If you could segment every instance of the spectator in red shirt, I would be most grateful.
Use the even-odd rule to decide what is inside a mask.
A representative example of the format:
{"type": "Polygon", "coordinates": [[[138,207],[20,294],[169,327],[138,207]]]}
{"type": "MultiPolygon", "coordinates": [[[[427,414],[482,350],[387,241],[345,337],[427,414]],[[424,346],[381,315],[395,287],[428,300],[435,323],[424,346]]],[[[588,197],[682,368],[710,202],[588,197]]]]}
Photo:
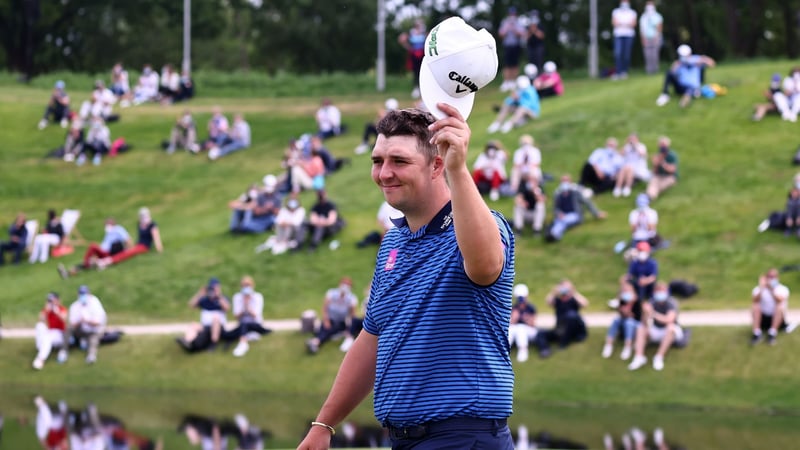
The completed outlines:
{"type": "Polygon", "coordinates": [[[57,360],[60,363],[66,362],[68,355],[67,351],[68,339],[66,323],[67,319],[67,311],[66,307],[62,305],[58,294],[54,292],[50,292],[47,296],[47,302],[39,315],[39,321],[35,328],[35,340],[38,353],[32,364],[33,368],[40,371],[54,347],[59,348],[57,360]]]}

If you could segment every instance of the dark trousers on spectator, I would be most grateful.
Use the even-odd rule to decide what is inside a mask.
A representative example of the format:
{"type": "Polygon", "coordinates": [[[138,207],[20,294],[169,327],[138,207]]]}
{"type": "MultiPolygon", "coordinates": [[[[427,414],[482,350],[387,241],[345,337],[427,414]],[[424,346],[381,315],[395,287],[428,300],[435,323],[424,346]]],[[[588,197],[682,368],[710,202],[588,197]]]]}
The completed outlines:
{"type": "Polygon", "coordinates": [[[615,181],[612,177],[606,176],[602,179],[598,177],[592,165],[587,162],[583,165],[579,184],[591,188],[595,193],[599,193],[611,190],[615,187],[615,181]]]}

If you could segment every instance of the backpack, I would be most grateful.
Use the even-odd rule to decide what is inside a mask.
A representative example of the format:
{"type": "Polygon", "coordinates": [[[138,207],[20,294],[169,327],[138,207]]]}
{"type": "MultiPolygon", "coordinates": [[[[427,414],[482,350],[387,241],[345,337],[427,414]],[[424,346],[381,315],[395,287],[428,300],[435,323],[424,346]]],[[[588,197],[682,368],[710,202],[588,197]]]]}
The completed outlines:
{"type": "Polygon", "coordinates": [[[699,291],[699,287],[695,284],[689,282],[685,280],[678,279],[670,281],[669,286],[669,291],[672,295],[683,298],[688,298],[694,295],[699,291]]]}

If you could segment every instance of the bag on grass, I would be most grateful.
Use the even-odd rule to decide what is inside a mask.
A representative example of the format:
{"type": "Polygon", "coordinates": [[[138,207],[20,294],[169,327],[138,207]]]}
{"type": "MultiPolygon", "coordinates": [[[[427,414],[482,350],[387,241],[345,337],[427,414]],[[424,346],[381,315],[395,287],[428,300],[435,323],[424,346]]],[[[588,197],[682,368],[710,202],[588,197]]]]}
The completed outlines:
{"type": "Polygon", "coordinates": [[[696,294],[699,290],[698,286],[685,280],[678,279],[670,281],[669,286],[669,290],[672,295],[683,298],[688,298],[696,294]]]}

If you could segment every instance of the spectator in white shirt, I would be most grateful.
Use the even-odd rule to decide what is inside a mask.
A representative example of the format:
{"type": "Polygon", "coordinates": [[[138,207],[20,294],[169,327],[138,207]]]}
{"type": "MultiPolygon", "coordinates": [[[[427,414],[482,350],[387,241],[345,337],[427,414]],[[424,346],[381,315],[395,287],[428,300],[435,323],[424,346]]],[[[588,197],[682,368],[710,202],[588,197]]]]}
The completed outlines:
{"type": "Polygon", "coordinates": [[[618,142],[616,138],[608,137],[605,147],[601,147],[594,150],[590,155],[582,170],[581,176],[579,184],[592,189],[595,194],[614,189],[617,176],[623,164],[623,159],[618,150],[618,142]]]}
{"type": "Polygon", "coordinates": [[[96,362],[98,348],[105,329],[107,318],[106,313],[99,299],[90,292],[88,286],[82,284],[78,291],[78,299],[70,306],[68,319],[69,323],[71,336],[80,344],[81,348],[86,348],[87,352],[86,361],[87,365],[96,362]]]}
{"type": "Polygon", "coordinates": [[[247,148],[251,145],[251,129],[248,123],[244,118],[242,114],[236,114],[231,128],[230,133],[221,146],[212,147],[209,151],[209,159],[214,160],[236,151],[247,148]]]}
{"type": "Polygon", "coordinates": [[[513,164],[510,176],[510,189],[514,192],[518,192],[520,180],[524,179],[528,174],[532,174],[538,180],[542,180],[541,163],[541,150],[534,145],[534,138],[527,134],[520,136],[519,143],[520,147],[515,152],[513,156],[513,164]]]}
{"type": "Polygon", "coordinates": [[[635,248],[639,242],[648,242],[652,248],[657,248],[660,242],[660,239],[657,232],[658,218],[658,212],[649,206],[650,202],[649,198],[645,193],[640,193],[636,199],[636,209],[632,210],[629,215],[629,223],[632,233],[631,244],[631,248],[635,248]]]}
{"type": "Polygon", "coordinates": [[[302,242],[305,236],[305,230],[304,223],[306,215],[306,210],[300,204],[297,194],[293,192],[288,196],[284,205],[279,211],[276,217],[275,224],[276,234],[268,239],[265,243],[257,247],[255,251],[259,252],[271,249],[272,253],[276,255],[284,253],[288,250],[292,250],[298,247],[299,243],[302,242]]]}
{"type": "Polygon", "coordinates": [[[628,0],[622,0],[619,7],[612,10],[612,20],[614,43],[615,72],[611,79],[622,79],[627,78],[630,66],[631,54],[635,36],[637,23],[637,15],[636,10],[632,9],[628,0]]]}
{"type": "Polygon", "coordinates": [[[262,294],[254,290],[255,285],[252,277],[248,276],[244,276],[240,282],[241,290],[233,296],[232,303],[233,314],[238,321],[238,327],[230,332],[232,338],[238,337],[239,341],[233,352],[234,356],[239,357],[244,356],[249,349],[248,339],[256,339],[261,335],[268,334],[271,330],[264,328],[262,324],[263,320],[263,308],[264,300],[262,294]]]}
{"type": "Polygon", "coordinates": [[[341,113],[339,109],[333,105],[330,99],[324,98],[322,101],[321,107],[317,110],[315,117],[318,129],[318,135],[323,139],[334,137],[344,133],[345,129],[341,121],[341,113]]]}

